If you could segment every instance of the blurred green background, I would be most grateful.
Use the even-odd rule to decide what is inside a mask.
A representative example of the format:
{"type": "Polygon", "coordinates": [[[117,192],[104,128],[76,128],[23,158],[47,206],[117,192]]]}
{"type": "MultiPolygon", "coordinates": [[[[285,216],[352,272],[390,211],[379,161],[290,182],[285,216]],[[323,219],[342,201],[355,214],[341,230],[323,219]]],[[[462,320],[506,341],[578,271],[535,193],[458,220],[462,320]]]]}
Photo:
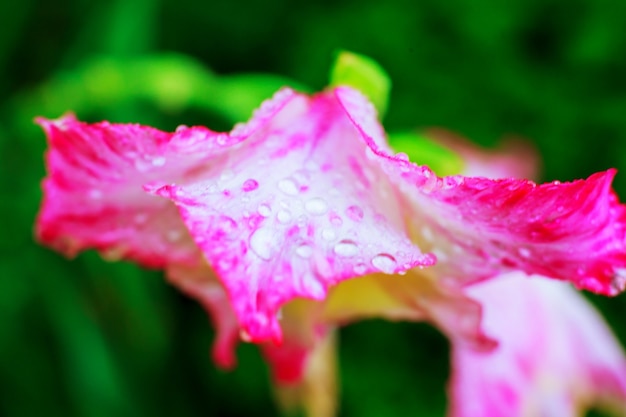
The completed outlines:
{"type": "MultiPolygon", "coordinates": [[[[276,414],[265,366],[254,346],[240,346],[238,369],[228,374],[215,369],[208,354],[213,332],[201,308],[164,283],[160,274],[123,263],[109,264],[90,252],[71,262],[34,243],[31,230],[41,196],[39,184],[43,174],[44,135],[31,121],[36,116],[56,117],[71,109],[82,119],[148,123],[171,131],[179,124],[200,124],[226,130],[237,120],[246,118],[252,107],[284,82],[315,90],[324,87],[334,52],[343,48],[370,56],[382,64],[393,80],[392,98],[385,123],[389,129],[444,126],[490,147],[506,134],[522,135],[535,144],[544,160],[543,180],[571,180],[614,166],[626,172],[626,1],[466,0],[321,1],[295,4],[289,2],[170,0],[70,0],[64,3],[33,0],[0,2],[0,369],[0,416],[243,416],[276,414]]],[[[372,320],[341,330],[341,416],[442,416],[445,408],[445,385],[448,375],[448,343],[438,332],[425,324],[394,324],[372,320]]],[[[623,345],[626,341],[626,297],[612,299],[589,297],[607,316],[623,345]]],[[[619,173],[614,187],[626,200],[626,173],[619,173]]]]}

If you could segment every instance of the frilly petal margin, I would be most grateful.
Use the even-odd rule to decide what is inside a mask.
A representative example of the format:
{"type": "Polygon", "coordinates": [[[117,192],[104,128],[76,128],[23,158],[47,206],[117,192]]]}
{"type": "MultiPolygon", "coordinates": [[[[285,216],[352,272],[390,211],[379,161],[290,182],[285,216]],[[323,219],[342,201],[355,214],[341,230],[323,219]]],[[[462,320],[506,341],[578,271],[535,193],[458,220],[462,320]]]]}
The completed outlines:
{"type": "Polygon", "coordinates": [[[280,306],[297,297],[322,300],[326,297],[327,289],[346,279],[378,272],[401,273],[416,267],[431,266],[435,257],[422,253],[408,238],[394,188],[378,164],[372,164],[367,157],[368,148],[331,93],[324,93],[309,97],[286,90],[278,94],[287,98],[278,112],[262,123],[250,122],[258,126],[253,130],[245,129],[247,136],[240,140],[227,139],[222,143],[224,156],[211,161],[198,176],[199,180],[175,184],[155,184],[146,188],[149,192],[168,198],[177,205],[184,221],[208,262],[224,283],[242,327],[251,341],[280,340],[281,332],[277,316],[280,306]]]}
{"type": "MultiPolygon", "coordinates": [[[[184,170],[173,153],[178,153],[171,144],[171,135],[152,128],[136,125],[112,124],[106,122],[90,124],[80,122],[71,114],[56,120],[36,119],[48,135],[49,149],[46,155],[48,176],[43,183],[44,196],[37,222],[36,233],[39,240],[68,256],[74,256],[80,251],[91,248],[97,249],[106,259],[129,259],[149,267],[161,268],[170,263],[196,264],[200,258],[198,251],[173,204],[146,194],[141,187],[146,181],[176,172],[175,179],[184,170]]],[[[191,162],[198,157],[191,157],[191,162]]]]}
{"type": "Polygon", "coordinates": [[[621,416],[626,415],[626,357],[601,317],[587,301],[567,284],[534,276],[528,277],[521,273],[514,273],[470,286],[465,291],[482,304],[484,309],[483,322],[486,332],[498,339],[500,343],[495,351],[484,353],[452,343],[453,373],[450,386],[451,406],[448,415],[452,417],[488,416],[493,417],[525,416],[572,417],[580,415],[593,406],[606,407],[621,416]]]}
{"type": "Polygon", "coordinates": [[[567,279],[580,288],[607,295],[614,295],[626,289],[626,207],[620,204],[610,186],[616,170],[597,173],[586,179],[563,184],[556,182],[538,185],[528,180],[454,176],[439,178],[427,167],[417,165],[397,156],[393,156],[378,145],[384,141],[384,133],[375,119],[375,110],[359,92],[346,88],[337,88],[335,95],[369,147],[370,159],[382,165],[388,179],[398,190],[404,200],[405,214],[410,225],[411,237],[425,251],[437,255],[437,267],[429,269],[432,274],[465,284],[481,281],[509,271],[517,270],[558,279],[567,279]]]}
{"type": "Polygon", "coordinates": [[[187,128],[182,126],[172,134],[136,124],[119,124],[104,122],[91,124],[78,121],[71,113],[56,120],[36,119],[45,131],[49,146],[46,156],[48,175],[43,182],[44,195],[37,221],[36,232],[38,240],[68,256],[73,256],[84,249],[97,249],[107,260],[128,259],[148,267],[163,268],[170,264],[197,265],[202,262],[202,258],[175,206],[169,201],[147,194],[143,189],[144,185],[166,180],[173,182],[191,181],[202,168],[224,158],[224,144],[232,144],[242,140],[272,117],[291,98],[288,92],[264,104],[250,123],[237,126],[230,134],[214,132],[203,127],[187,128]]]}

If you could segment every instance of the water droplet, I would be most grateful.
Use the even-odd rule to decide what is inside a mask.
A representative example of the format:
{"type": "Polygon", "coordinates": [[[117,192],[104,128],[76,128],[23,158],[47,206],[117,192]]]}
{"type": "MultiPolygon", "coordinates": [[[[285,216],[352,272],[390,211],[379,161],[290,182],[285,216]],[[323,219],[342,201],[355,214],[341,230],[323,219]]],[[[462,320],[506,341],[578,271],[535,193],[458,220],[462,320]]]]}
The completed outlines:
{"type": "Polygon", "coordinates": [[[246,330],[242,329],[241,331],[240,329],[240,334],[239,334],[242,341],[247,342],[252,342],[252,338],[251,336],[246,330]]]}
{"type": "Polygon", "coordinates": [[[284,193],[288,195],[296,195],[300,192],[299,191],[297,184],[292,180],[288,178],[284,179],[283,179],[278,182],[278,188],[284,193]]]}
{"type": "Polygon", "coordinates": [[[328,208],[327,203],[323,199],[319,198],[315,198],[308,200],[305,204],[305,209],[310,213],[316,215],[321,215],[327,212],[328,208]]]}
{"type": "Polygon", "coordinates": [[[323,229],[322,232],[322,238],[327,241],[331,241],[335,239],[336,237],[334,230],[330,229],[323,229]]]}
{"type": "Polygon", "coordinates": [[[251,235],[249,241],[250,247],[255,254],[264,260],[270,260],[272,256],[273,252],[274,240],[274,235],[270,229],[264,228],[259,228],[251,235]]]}
{"type": "Polygon", "coordinates": [[[519,255],[525,258],[529,258],[531,256],[531,252],[528,248],[524,248],[522,247],[518,249],[518,253],[521,254],[519,255]]]}
{"type": "Polygon", "coordinates": [[[343,223],[342,219],[338,215],[333,213],[332,215],[331,213],[330,220],[331,224],[338,227],[342,225],[343,223]]]}
{"type": "Polygon", "coordinates": [[[156,167],[160,167],[165,165],[166,159],[165,157],[161,156],[160,156],[152,159],[152,165],[156,167]]]}
{"type": "Polygon", "coordinates": [[[93,189],[88,192],[89,199],[90,198],[96,200],[101,199],[103,195],[102,191],[95,189],[93,189]]]}
{"type": "Polygon", "coordinates": [[[287,210],[280,210],[277,214],[277,218],[279,222],[285,224],[289,222],[292,218],[292,217],[291,213],[287,210]]]}
{"type": "Polygon", "coordinates": [[[409,161],[409,156],[405,153],[400,152],[395,155],[395,158],[404,161],[409,161]]]}
{"type": "Polygon", "coordinates": [[[344,257],[351,257],[356,255],[359,251],[358,247],[356,243],[350,240],[342,240],[334,246],[334,252],[338,255],[344,257]]]}
{"type": "Polygon", "coordinates": [[[307,171],[303,170],[298,170],[292,174],[292,177],[299,186],[300,191],[301,190],[310,188],[308,186],[310,182],[310,175],[307,171]]]}
{"type": "Polygon", "coordinates": [[[349,206],[346,210],[346,215],[351,219],[354,221],[360,221],[362,220],[364,216],[364,212],[363,211],[360,207],[356,205],[351,205],[353,206],[349,206]]]}
{"type": "Polygon", "coordinates": [[[136,159],[134,164],[136,169],[141,172],[145,172],[148,171],[151,167],[151,163],[149,163],[144,160],[140,159],[136,159]]]}
{"type": "Polygon", "coordinates": [[[219,230],[226,234],[230,234],[236,230],[237,228],[237,224],[235,220],[227,216],[221,216],[219,219],[219,230]]]}
{"type": "Polygon", "coordinates": [[[221,134],[217,136],[216,141],[218,145],[222,146],[226,145],[226,144],[228,140],[228,136],[224,134],[221,134]]]}
{"type": "Polygon", "coordinates": [[[182,124],[176,127],[178,128],[175,129],[175,133],[180,133],[180,132],[185,130],[189,128],[187,127],[189,126],[182,124]]]}
{"type": "Polygon", "coordinates": [[[271,209],[269,205],[265,204],[260,204],[257,209],[258,214],[264,217],[269,217],[271,214],[271,209]]]}
{"type": "Polygon", "coordinates": [[[397,264],[396,259],[392,256],[388,254],[381,253],[372,258],[371,262],[374,267],[383,272],[389,274],[394,272],[397,264]]]}
{"type": "Polygon", "coordinates": [[[256,180],[252,179],[248,179],[243,183],[242,190],[245,192],[253,191],[253,190],[257,189],[259,184],[258,183],[256,180]]]}
{"type": "Polygon", "coordinates": [[[301,257],[304,258],[309,258],[313,254],[313,250],[311,246],[304,244],[296,248],[296,254],[301,257]]]}
{"type": "Polygon", "coordinates": [[[175,242],[179,240],[182,236],[182,232],[178,230],[170,230],[166,232],[166,236],[169,241],[171,242],[175,242]]]}

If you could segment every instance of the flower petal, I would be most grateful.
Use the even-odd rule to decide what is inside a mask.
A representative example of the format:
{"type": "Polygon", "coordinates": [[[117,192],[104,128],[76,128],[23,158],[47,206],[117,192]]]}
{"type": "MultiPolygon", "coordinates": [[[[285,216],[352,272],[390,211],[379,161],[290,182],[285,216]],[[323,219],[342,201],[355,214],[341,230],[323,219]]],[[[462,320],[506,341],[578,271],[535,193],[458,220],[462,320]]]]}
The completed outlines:
{"type": "Polygon", "coordinates": [[[290,382],[277,381],[274,388],[278,403],[285,412],[293,414],[299,410],[304,410],[304,415],[311,417],[332,417],[336,415],[337,404],[336,357],[336,335],[332,331],[324,334],[308,351],[303,362],[302,372],[299,378],[290,382]]]}
{"type": "Polygon", "coordinates": [[[346,279],[376,272],[394,273],[434,263],[433,257],[424,254],[408,240],[394,187],[377,164],[372,164],[367,154],[368,148],[331,93],[310,97],[291,93],[289,100],[272,118],[260,123],[253,119],[254,129],[235,129],[223,145],[224,155],[211,161],[199,175],[201,180],[150,187],[151,191],[172,200],[179,208],[185,223],[210,264],[224,283],[243,328],[254,341],[280,337],[280,330],[276,316],[279,306],[296,297],[323,300],[328,288],[346,279]]]}
{"type": "Polygon", "coordinates": [[[619,345],[599,315],[583,297],[564,283],[516,274],[510,274],[501,278],[468,287],[466,292],[484,305],[484,324],[486,332],[499,340],[499,347],[491,353],[483,353],[458,345],[453,348],[453,376],[451,386],[452,405],[450,415],[455,417],[472,416],[551,416],[558,417],[577,416],[593,405],[613,406],[620,416],[626,411],[626,359],[619,345]]]}
{"type": "Polygon", "coordinates": [[[557,182],[539,185],[527,180],[510,179],[494,180],[481,177],[454,176],[439,178],[428,167],[418,166],[398,156],[392,156],[380,145],[384,140],[384,133],[376,122],[374,112],[359,92],[339,87],[335,92],[340,102],[370,148],[374,158],[378,158],[389,178],[404,195],[407,215],[412,223],[412,237],[424,251],[432,251],[437,257],[437,265],[431,273],[465,283],[469,283],[495,276],[507,271],[520,270],[559,279],[566,277],[578,287],[605,294],[614,295],[626,288],[626,208],[620,204],[611,188],[615,170],[594,174],[587,179],[562,184],[557,182]]]}
{"type": "Polygon", "coordinates": [[[481,325],[482,311],[480,304],[466,295],[459,289],[445,284],[420,270],[412,270],[402,276],[391,277],[380,274],[374,274],[343,282],[332,289],[324,306],[323,318],[326,323],[344,324],[366,318],[385,318],[389,320],[428,321],[435,325],[453,341],[470,346],[478,350],[488,350],[494,348],[496,343],[484,333],[481,325]]]}
{"type": "Polygon", "coordinates": [[[106,123],[88,124],[77,121],[72,114],[55,121],[37,119],[47,133],[50,148],[47,154],[48,177],[43,182],[44,197],[37,225],[37,233],[39,240],[69,256],[88,248],[95,248],[108,258],[128,258],[150,267],[161,267],[169,262],[194,263],[198,258],[198,251],[172,203],[147,195],[142,188],[142,184],[164,173],[182,169],[171,160],[170,135],[151,128],[137,125],[119,125],[106,123]]]}
{"type": "Polygon", "coordinates": [[[235,349],[238,343],[240,335],[240,327],[225,290],[208,266],[189,267],[178,264],[174,264],[167,267],[167,274],[169,281],[184,293],[198,301],[203,307],[211,318],[216,334],[212,352],[212,356],[215,363],[222,368],[229,369],[236,365],[235,349]]]}
{"type": "Polygon", "coordinates": [[[46,156],[48,175],[43,184],[44,197],[37,224],[37,234],[40,241],[70,256],[89,248],[96,248],[106,257],[114,259],[127,258],[149,267],[163,267],[170,263],[198,264],[201,257],[176,208],[172,203],[146,193],[143,187],[164,181],[177,182],[194,179],[199,169],[224,157],[226,145],[233,144],[243,139],[273,116],[291,97],[287,90],[264,104],[250,123],[238,126],[230,135],[215,132],[202,127],[187,128],[181,125],[175,133],[165,133],[153,128],[132,124],[113,124],[106,122],[91,124],[79,122],[73,115],[67,115],[57,120],[36,119],[48,135],[49,149],[46,156]]]}

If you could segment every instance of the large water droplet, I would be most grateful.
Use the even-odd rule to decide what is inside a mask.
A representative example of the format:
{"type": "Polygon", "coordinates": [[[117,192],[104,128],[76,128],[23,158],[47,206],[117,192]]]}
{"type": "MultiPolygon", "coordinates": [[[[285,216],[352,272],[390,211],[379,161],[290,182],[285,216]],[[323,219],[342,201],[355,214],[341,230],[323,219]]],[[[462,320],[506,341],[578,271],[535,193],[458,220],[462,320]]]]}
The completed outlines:
{"type": "Polygon", "coordinates": [[[316,215],[321,215],[327,212],[328,208],[327,203],[323,199],[319,198],[315,198],[308,200],[305,204],[305,209],[310,213],[316,215]]]}
{"type": "Polygon", "coordinates": [[[281,180],[278,183],[278,188],[284,193],[288,195],[296,195],[300,192],[297,185],[292,179],[286,178],[281,180]]]}
{"type": "Polygon", "coordinates": [[[334,247],[334,252],[338,255],[344,257],[351,257],[356,255],[359,251],[358,247],[356,243],[350,240],[345,239],[337,243],[334,247]]]}
{"type": "Polygon", "coordinates": [[[381,253],[372,258],[371,262],[374,267],[383,272],[389,274],[394,272],[397,264],[397,262],[395,258],[389,254],[381,253]]]}
{"type": "Polygon", "coordinates": [[[291,221],[292,217],[291,213],[287,210],[280,210],[277,214],[277,218],[279,222],[285,224],[291,221]]]}
{"type": "Polygon", "coordinates": [[[355,221],[360,221],[362,220],[364,216],[364,212],[363,211],[360,207],[356,205],[351,205],[353,206],[349,206],[346,210],[346,215],[351,219],[355,221]]]}
{"type": "Polygon", "coordinates": [[[271,214],[271,209],[269,205],[265,204],[260,204],[257,209],[258,214],[264,217],[269,217],[271,214]]]}
{"type": "Polygon", "coordinates": [[[313,249],[310,245],[303,244],[296,248],[296,254],[301,257],[304,258],[310,258],[313,253],[313,249]]]}
{"type": "Polygon", "coordinates": [[[158,167],[164,166],[166,161],[166,158],[162,156],[160,156],[153,158],[152,161],[151,160],[153,166],[158,167]]]}
{"type": "Polygon", "coordinates": [[[274,235],[270,229],[264,228],[259,228],[251,235],[249,241],[250,247],[255,254],[264,260],[270,260],[272,256],[275,243],[274,242],[274,235]]]}
{"type": "Polygon", "coordinates": [[[181,124],[175,129],[175,133],[179,133],[189,128],[187,127],[189,126],[182,124],[181,124]]]}
{"type": "Polygon", "coordinates": [[[253,179],[246,179],[248,180],[244,181],[242,188],[243,191],[246,192],[252,191],[258,188],[258,184],[259,185],[257,181],[253,179]]]}

